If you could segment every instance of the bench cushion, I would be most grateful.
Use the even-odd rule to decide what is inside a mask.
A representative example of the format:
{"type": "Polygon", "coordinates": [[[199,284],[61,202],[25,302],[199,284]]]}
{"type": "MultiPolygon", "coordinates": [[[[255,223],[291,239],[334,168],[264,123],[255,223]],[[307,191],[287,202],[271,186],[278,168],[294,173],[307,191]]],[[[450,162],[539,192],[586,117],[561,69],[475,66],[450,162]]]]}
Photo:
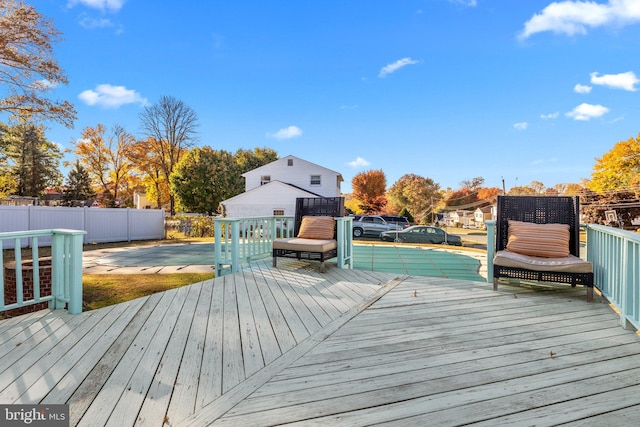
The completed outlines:
{"type": "Polygon", "coordinates": [[[508,240],[506,249],[512,252],[535,257],[554,258],[563,258],[570,256],[569,243],[570,237],[569,226],[566,224],[540,224],[509,220],[508,223],[508,240]]]}
{"type": "Polygon", "coordinates": [[[494,258],[494,264],[500,266],[525,269],[535,271],[556,272],[579,273],[588,273],[592,272],[592,263],[581,259],[572,255],[566,257],[550,258],[529,256],[517,253],[507,250],[497,252],[494,258]]]}
{"type": "Polygon", "coordinates": [[[334,218],[327,216],[303,216],[297,237],[307,239],[331,240],[334,236],[335,222],[334,218]]]}
{"type": "Polygon", "coordinates": [[[337,248],[337,241],[328,239],[324,240],[314,239],[309,239],[296,237],[292,238],[280,239],[273,241],[273,249],[277,249],[307,252],[326,252],[337,248]]]}

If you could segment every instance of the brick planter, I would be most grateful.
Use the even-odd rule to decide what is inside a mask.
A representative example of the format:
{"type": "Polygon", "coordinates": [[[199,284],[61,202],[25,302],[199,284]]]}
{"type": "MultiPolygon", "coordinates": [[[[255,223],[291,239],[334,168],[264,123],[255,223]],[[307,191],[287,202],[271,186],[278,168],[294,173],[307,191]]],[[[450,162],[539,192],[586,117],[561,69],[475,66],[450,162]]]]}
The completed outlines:
{"type": "MultiPolygon", "coordinates": [[[[16,284],[16,262],[9,262],[4,265],[4,295],[5,305],[13,304],[17,302],[16,284]]],[[[51,296],[51,258],[40,258],[39,263],[40,297],[51,296]]],[[[32,300],[34,298],[33,267],[33,261],[22,261],[23,300],[24,301],[32,300]]],[[[49,308],[49,302],[42,302],[1,312],[0,313],[0,318],[8,318],[45,309],[49,308]]]]}

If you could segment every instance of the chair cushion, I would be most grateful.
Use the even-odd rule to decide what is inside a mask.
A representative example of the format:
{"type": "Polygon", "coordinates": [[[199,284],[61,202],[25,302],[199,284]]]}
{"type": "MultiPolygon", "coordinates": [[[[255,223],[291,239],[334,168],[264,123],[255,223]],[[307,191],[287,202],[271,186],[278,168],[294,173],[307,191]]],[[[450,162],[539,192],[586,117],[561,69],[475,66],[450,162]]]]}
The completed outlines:
{"type": "Polygon", "coordinates": [[[548,258],[563,258],[570,256],[569,244],[570,236],[569,225],[565,224],[537,224],[533,223],[509,220],[508,229],[508,240],[506,249],[512,252],[530,256],[548,258]]]}
{"type": "Polygon", "coordinates": [[[324,216],[304,216],[302,219],[301,225],[297,236],[298,238],[311,239],[330,240],[334,238],[335,222],[334,217],[324,216]]]}
{"type": "Polygon", "coordinates": [[[337,244],[336,240],[323,240],[315,239],[293,238],[288,238],[284,239],[274,240],[272,245],[273,249],[277,249],[316,253],[326,252],[337,248],[337,244]]]}
{"type": "Polygon", "coordinates": [[[591,262],[585,261],[576,256],[570,255],[566,257],[556,258],[552,258],[536,257],[524,255],[506,250],[496,252],[494,259],[494,264],[500,266],[518,268],[536,271],[576,273],[591,273],[593,270],[591,262]]]}

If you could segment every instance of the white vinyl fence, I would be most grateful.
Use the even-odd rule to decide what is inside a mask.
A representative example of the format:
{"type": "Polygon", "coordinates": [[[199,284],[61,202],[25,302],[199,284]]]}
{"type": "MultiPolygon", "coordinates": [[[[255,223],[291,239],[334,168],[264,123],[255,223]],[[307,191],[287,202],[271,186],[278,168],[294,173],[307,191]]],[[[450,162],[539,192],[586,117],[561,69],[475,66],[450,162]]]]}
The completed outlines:
{"type": "MultiPolygon", "coordinates": [[[[0,232],[27,231],[49,229],[61,229],[82,230],[86,231],[83,243],[99,242],[113,242],[156,239],[164,238],[164,210],[142,209],[80,208],[30,206],[0,206],[0,232]]],[[[50,246],[50,238],[42,238],[39,242],[40,246],[50,246]]],[[[28,245],[26,239],[21,244],[28,245]]]]}

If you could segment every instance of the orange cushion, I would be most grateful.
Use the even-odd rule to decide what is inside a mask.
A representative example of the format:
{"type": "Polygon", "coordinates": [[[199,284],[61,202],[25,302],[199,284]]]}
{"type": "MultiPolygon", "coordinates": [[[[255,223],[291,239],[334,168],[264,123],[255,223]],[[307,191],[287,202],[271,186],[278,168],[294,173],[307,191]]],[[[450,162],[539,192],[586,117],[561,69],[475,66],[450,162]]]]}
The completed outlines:
{"type": "Polygon", "coordinates": [[[530,256],[549,258],[561,258],[570,256],[569,245],[570,236],[568,224],[538,224],[526,222],[515,221],[509,220],[508,241],[506,249],[512,252],[530,256]]]}
{"type": "Polygon", "coordinates": [[[300,238],[313,239],[330,240],[334,238],[335,221],[333,217],[323,216],[304,216],[297,237],[300,238]]]}

